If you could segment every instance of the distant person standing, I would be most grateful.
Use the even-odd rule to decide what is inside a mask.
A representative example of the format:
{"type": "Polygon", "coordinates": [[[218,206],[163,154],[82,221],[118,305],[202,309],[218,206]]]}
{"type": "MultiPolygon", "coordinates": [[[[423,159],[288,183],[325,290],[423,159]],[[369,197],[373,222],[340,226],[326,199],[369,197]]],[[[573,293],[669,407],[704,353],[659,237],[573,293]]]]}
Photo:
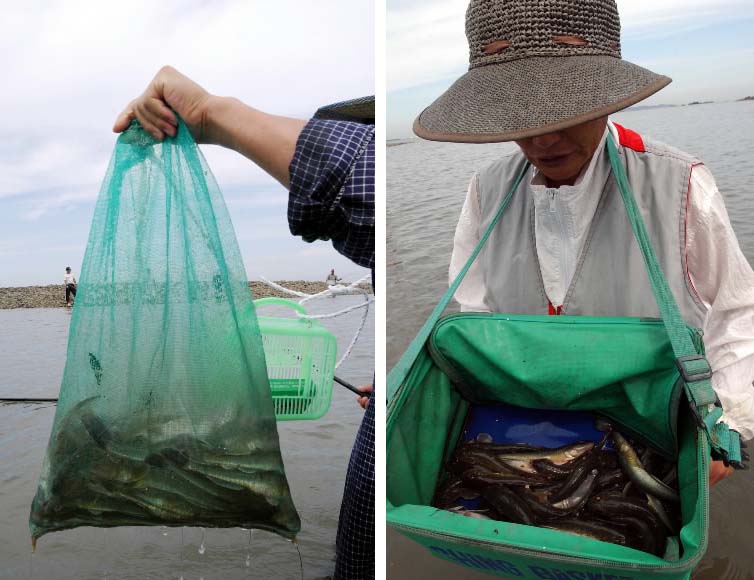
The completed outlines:
{"type": "Polygon", "coordinates": [[[71,267],[66,267],[66,273],[64,277],[66,306],[69,307],[73,306],[72,299],[76,297],[77,281],[75,277],[72,272],[71,267]]]}
{"type": "Polygon", "coordinates": [[[336,275],[333,268],[328,275],[326,279],[326,283],[329,285],[334,285],[338,283],[341,279],[336,275]]]}

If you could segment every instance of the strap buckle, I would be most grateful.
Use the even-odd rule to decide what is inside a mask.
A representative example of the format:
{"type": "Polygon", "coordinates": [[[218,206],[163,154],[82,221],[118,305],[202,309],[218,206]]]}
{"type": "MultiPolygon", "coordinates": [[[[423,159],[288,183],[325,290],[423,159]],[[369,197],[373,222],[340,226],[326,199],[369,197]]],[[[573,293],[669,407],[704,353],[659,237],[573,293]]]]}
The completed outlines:
{"type": "Polygon", "coordinates": [[[746,470],[750,469],[749,463],[750,457],[746,450],[746,444],[741,440],[738,432],[730,429],[731,443],[731,449],[727,449],[723,447],[716,449],[712,446],[711,451],[712,460],[721,460],[726,467],[732,467],[737,470],[746,470]]]}
{"type": "Polygon", "coordinates": [[[710,379],[712,376],[712,369],[704,355],[696,354],[698,355],[693,355],[677,357],[675,361],[678,368],[683,378],[686,383],[710,379]],[[685,363],[694,361],[703,361],[707,369],[687,370],[685,363]]]}

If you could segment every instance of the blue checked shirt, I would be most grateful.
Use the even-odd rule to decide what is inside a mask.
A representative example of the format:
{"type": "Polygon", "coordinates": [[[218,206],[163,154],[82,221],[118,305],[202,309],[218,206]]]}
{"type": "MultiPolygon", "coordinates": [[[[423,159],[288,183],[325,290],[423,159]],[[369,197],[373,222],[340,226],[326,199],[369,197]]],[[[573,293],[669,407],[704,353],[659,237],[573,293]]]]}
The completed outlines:
{"type": "MultiPolygon", "coordinates": [[[[306,126],[299,137],[290,169],[290,186],[288,217],[291,232],[309,242],[330,239],[336,250],[357,264],[371,269],[374,285],[374,193],[375,189],[374,126],[351,122],[313,119],[306,126]]],[[[346,477],[336,540],[336,562],[333,580],[375,580],[374,525],[374,391],[354,443],[346,477]]]]}
{"type": "Polygon", "coordinates": [[[311,119],[298,138],[294,156],[290,166],[290,190],[288,206],[288,220],[291,233],[302,237],[305,241],[330,240],[337,251],[359,265],[374,270],[374,193],[375,189],[374,126],[352,122],[311,119]]]}

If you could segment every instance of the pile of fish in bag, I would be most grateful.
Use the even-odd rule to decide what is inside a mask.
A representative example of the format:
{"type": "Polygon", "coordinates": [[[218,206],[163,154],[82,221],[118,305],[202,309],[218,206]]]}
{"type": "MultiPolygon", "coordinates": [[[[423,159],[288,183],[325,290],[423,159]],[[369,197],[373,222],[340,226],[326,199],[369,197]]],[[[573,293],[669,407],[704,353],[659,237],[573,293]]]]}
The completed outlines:
{"type": "Polygon", "coordinates": [[[554,449],[522,444],[494,443],[488,434],[480,434],[474,441],[460,443],[446,466],[448,475],[436,490],[433,506],[471,517],[509,522],[553,529],[625,546],[661,556],[665,550],[667,536],[678,535],[680,527],[679,501],[676,466],[651,448],[632,441],[601,419],[597,427],[607,432],[600,442],[582,441],[554,449]],[[478,504],[474,510],[461,505],[478,504]]]}
{"type": "Polygon", "coordinates": [[[32,504],[31,521],[34,545],[42,533],[83,525],[103,526],[124,525],[194,525],[208,527],[244,527],[265,529],[293,539],[301,525],[291,498],[281,459],[275,425],[258,429],[254,440],[247,437],[248,424],[233,415],[226,421],[211,425],[213,430],[205,434],[191,434],[191,425],[185,422],[185,417],[167,414],[138,416],[118,421],[99,417],[92,408],[96,395],[75,405],[62,421],[50,441],[49,452],[56,466],[43,481],[32,504]]]}

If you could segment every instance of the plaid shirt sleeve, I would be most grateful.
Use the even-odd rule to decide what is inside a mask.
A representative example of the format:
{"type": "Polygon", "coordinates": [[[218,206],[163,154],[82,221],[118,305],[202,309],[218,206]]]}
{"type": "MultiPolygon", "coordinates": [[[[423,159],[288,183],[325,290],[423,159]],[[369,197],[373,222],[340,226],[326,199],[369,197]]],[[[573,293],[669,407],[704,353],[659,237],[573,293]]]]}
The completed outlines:
{"type": "Polygon", "coordinates": [[[300,236],[307,242],[330,239],[336,250],[360,266],[374,269],[374,193],[375,187],[374,126],[351,122],[313,119],[305,127],[299,137],[290,167],[290,190],[288,206],[288,220],[291,233],[300,236]]]}

